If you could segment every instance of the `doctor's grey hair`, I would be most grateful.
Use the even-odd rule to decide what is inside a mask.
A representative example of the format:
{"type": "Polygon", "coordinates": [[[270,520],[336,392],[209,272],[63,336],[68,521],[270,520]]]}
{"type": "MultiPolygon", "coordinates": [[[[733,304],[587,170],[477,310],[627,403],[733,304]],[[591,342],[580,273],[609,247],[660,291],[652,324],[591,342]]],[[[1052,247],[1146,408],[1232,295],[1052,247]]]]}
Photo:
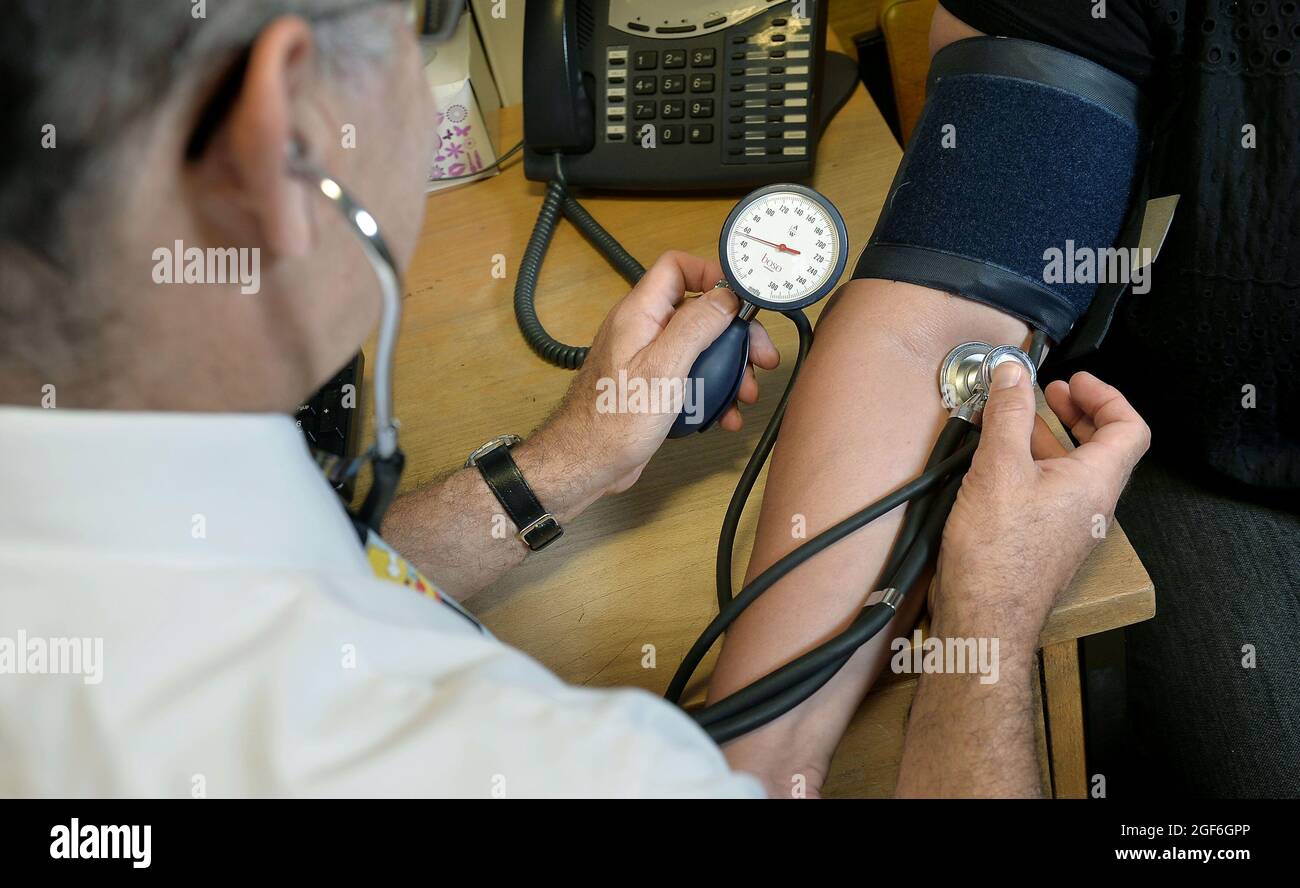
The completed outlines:
{"type": "Polygon", "coordinates": [[[378,26],[379,11],[390,17],[410,0],[205,0],[9,0],[0,14],[0,267],[0,372],[7,366],[37,366],[55,358],[41,352],[95,332],[112,307],[72,295],[85,267],[97,263],[96,242],[110,234],[114,221],[107,216],[115,191],[131,169],[137,138],[149,136],[162,108],[175,108],[176,100],[192,104],[217,91],[263,28],[281,15],[300,15],[311,23],[322,72],[345,83],[360,81],[392,52],[393,28],[378,26]]]}

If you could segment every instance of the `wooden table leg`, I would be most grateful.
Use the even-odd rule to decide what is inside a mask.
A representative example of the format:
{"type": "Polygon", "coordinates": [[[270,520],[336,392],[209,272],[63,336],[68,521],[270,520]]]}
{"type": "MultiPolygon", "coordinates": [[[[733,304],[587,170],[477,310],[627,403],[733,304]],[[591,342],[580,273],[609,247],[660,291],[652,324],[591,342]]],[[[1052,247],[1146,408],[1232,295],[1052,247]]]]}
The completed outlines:
{"type": "Polygon", "coordinates": [[[1042,649],[1043,687],[1054,792],[1056,798],[1087,798],[1087,781],[1080,667],[1078,645],[1074,639],[1046,646],[1042,649]]]}

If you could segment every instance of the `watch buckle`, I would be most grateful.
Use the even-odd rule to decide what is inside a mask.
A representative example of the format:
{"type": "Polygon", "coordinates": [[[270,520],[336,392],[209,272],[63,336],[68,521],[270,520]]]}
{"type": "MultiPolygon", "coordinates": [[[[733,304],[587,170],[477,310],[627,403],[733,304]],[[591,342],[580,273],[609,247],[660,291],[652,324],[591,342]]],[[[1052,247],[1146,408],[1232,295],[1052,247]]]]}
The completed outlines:
{"type": "Polygon", "coordinates": [[[517,537],[534,551],[540,551],[562,536],[562,531],[557,520],[552,513],[547,512],[517,532],[517,537]],[[549,529],[561,531],[535,547],[527,537],[535,531],[549,529]]]}

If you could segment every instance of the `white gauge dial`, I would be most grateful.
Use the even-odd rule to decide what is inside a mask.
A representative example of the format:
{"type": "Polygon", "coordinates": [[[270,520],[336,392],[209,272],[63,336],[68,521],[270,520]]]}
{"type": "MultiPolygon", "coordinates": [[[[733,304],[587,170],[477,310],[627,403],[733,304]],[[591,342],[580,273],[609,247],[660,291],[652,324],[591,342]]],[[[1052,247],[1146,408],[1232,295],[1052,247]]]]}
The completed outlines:
{"type": "Polygon", "coordinates": [[[723,253],[734,283],[740,284],[746,292],[738,295],[779,306],[800,302],[819,290],[831,286],[843,265],[839,261],[844,248],[838,214],[807,195],[794,191],[777,190],[761,194],[740,208],[725,231],[723,253]]]}

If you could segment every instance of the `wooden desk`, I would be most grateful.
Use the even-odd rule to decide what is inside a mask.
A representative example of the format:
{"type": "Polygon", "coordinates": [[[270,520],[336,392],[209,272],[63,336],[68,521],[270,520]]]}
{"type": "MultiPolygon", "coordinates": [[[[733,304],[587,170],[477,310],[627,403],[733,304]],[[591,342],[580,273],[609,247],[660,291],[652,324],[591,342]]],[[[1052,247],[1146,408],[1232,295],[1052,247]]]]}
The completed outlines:
{"type": "MultiPolygon", "coordinates": [[[[632,490],[597,503],[551,549],[532,557],[470,604],[503,641],[529,653],[569,682],[602,686],[637,686],[660,695],[687,648],[714,613],[713,567],[717,533],[736,480],[788,377],[790,360],[777,371],[762,375],[763,403],[747,410],[745,432],[668,441],[632,490]]],[[[467,453],[493,434],[529,432],[542,423],[567,388],[572,374],[545,364],[523,344],[511,309],[514,278],[544,190],[524,179],[520,162],[512,160],[501,175],[431,196],[416,258],[406,280],[405,315],[396,366],[396,410],[408,459],[403,489],[425,484],[459,467],[467,453]],[[504,257],[506,275],[492,276],[497,256],[504,257]]],[[[1043,635],[1046,715],[1041,745],[1057,794],[1083,794],[1085,778],[1076,638],[1149,618],[1155,610],[1151,583],[1118,528],[1099,548],[1058,604],[1043,635]]],[[[902,154],[861,86],[827,129],[821,142],[814,185],[839,205],[853,244],[868,237],[902,154]]],[[[715,255],[718,230],[736,197],[583,196],[584,205],[646,265],[668,248],[715,255]]],[[[628,287],[566,222],[554,237],[538,288],[538,313],[552,334],[570,343],[588,343],[610,306],[628,287]]],[[[916,682],[892,677],[869,695],[841,747],[826,791],[833,795],[890,795],[894,788],[905,716],[916,682]]],[[[737,588],[746,564],[765,478],[760,480],[737,538],[737,588]]],[[[521,108],[503,110],[498,145],[511,146],[521,137],[521,108]]],[[[793,326],[773,317],[768,324],[784,356],[797,351],[793,326]]]]}

